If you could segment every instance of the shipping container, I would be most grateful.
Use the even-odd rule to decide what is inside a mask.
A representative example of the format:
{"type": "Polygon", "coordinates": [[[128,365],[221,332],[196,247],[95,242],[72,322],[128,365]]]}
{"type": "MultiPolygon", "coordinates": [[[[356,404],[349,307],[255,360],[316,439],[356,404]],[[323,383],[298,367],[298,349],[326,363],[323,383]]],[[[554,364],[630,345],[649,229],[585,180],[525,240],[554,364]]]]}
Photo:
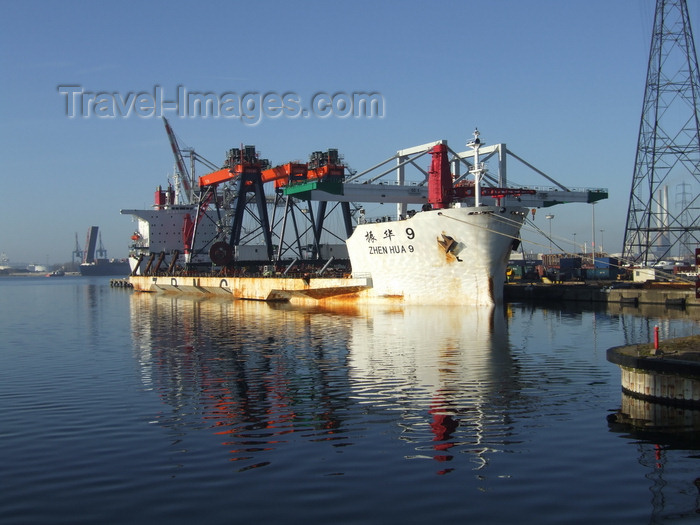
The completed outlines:
{"type": "Polygon", "coordinates": [[[240,245],[234,247],[234,255],[236,261],[263,261],[268,260],[268,256],[266,247],[262,245],[240,245]]]}
{"type": "Polygon", "coordinates": [[[619,260],[615,257],[601,257],[595,259],[595,268],[607,268],[612,267],[617,268],[619,265],[619,260]]]}
{"type": "Polygon", "coordinates": [[[559,262],[559,267],[562,271],[566,271],[576,269],[580,269],[582,261],[578,256],[574,258],[561,258],[559,262]]]}
{"type": "Polygon", "coordinates": [[[584,271],[584,279],[589,280],[607,280],[616,279],[617,273],[618,273],[616,268],[589,268],[584,271]]]}

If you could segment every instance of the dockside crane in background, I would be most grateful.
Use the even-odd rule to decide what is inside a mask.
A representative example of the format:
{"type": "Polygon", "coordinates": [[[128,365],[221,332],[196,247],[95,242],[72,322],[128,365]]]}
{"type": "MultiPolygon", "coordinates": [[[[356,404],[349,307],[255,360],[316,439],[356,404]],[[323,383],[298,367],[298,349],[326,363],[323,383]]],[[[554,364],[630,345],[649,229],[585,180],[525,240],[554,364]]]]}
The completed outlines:
{"type": "Polygon", "coordinates": [[[74,249],[72,253],[72,259],[71,261],[74,266],[77,258],[78,263],[82,262],[84,253],[79,244],[78,238],[78,234],[79,233],[75,232],[75,245],[74,249]]]}

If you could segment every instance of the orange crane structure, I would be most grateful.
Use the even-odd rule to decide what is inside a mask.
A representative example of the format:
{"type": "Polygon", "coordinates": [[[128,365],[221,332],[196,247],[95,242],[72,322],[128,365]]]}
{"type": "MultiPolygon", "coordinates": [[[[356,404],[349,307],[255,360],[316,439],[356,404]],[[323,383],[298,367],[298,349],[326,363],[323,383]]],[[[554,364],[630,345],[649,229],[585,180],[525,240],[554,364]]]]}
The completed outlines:
{"type": "Polygon", "coordinates": [[[230,148],[223,169],[199,177],[200,192],[198,196],[196,218],[193,225],[182,234],[189,237],[186,244],[195,247],[196,226],[206,214],[206,210],[213,201],[216,208],[218,220],[221,220],[220,200],[217,194],[218,185],[228,182],[233,184],[236,196],[233,212],[233,221],[229,242],[219,241],[212,244],[210,248],[210,256],[223,264],[227,264],[234,257],[234,248],[240,245],[243,228],[243,219],[248,207],[249,200],[253,200],[257,205],[257,215],[251,213],[258,223],[264,238],[267,254],[267,260],[272,260],[273,248],[271,230],[268,217],[266,200],[261,172],[269,167],[269,161],[259,158],[254,146],[245,145],[240,148],[230,148]],[[248,198],[251,193],[254,199],[248,198]]]}
{"type": "Polygon", "coordinates": [[[273,224],[280,227],[279,243],[276,256],[279,261],[288,250],[309,254],[308,258],[317,259],[321,254],[320,240],[324,231],[344,243],[344,240],[325,228],[325,220],[336,208],[340,206],[346,238],[350,236],[353,228],[349,202],[339,202],[335,197],[342,195],[346,169],[336,149],[330,149],[326,151],[318,151],[311,153],[308,164],[290,163],[267,170],[266,175],[270,180],[274,180],[277,197],[274,212],[283,207],[284,211],[280,220],[276,222],[273,214],[273,224]],[[301,241],[307,232],[311,232],[312,245],[302,248],[301,241]],[[311,199],[311,193],[318,190],[329,197],[320,199],[311,199]],[[285,244],[286,234],[290,220],[293,233],[289,237],[292,241],[285,244]],[[298,201],[305,201],[305,208],[299,208],[298,201]],[[328,208],[328,201],[335,203],[332,209],[328,208]],[[317,201],[315,213],[311,200],[317,201]],[[303,231],[299,227],[300,222],[305,223],[303,231]]]}
{"type": "MultiPolygon", "coordinates": [[[[267,251],[267,260],[280,260],[290,248],[298,254],[305,252],[316,258],[320,251],[320,240],[328,208],[327,201],[319,201],[315,214],[309,198],[309,191],[322,188],[332,194],[341,193],[345,170],[336,149],[311,153],[309,163],[290,162],[270,168],[267,159],[260,159],[253,145],[230,149],[223,168],[198,177],[199,190],[197,215],[194,221],[187,221],[183,228],[183,239],[186,247],[194,246],[197,225],[206,214],[207,208],[213,203],[217,208],[217,216],[222,217],[218,208],[217,188],[221,184],[228,183],[232,185],[236,195],[231,226],[231,234],[227,243],[219,240],[210,246],[210,255],[215,262],[224,264],[231,261],[242,242],[243,223],[247,213],[258,225],[256,234],[262,233],[267,251]],[[268,217],[267,200],[263,186],[268,183],[274,184],[275,202],[272,220],[268,217]],[[312,233],[313,244],[309,247],[302,247],[301,240],[308,231],[312,233]],[[289,223],[294,230],[290,240],[285,240],[289,223]],[[273,244],[272,231],[279,231],[277,246],[273,244]],[[306,207],[302,209],[296,203],[300,200],[306,200],[306,207]],[[279,207],[285,210],[279,219],[276,214],[279,207]],[[303,229],[299,227],[303,216],[303,229]],[[250,203],[255,203],[255,208],[251,208],[250,203]]],[[[339,203],[342,209],[347,236],[351,235],[352,227],[349,202],[339,203]]]]}

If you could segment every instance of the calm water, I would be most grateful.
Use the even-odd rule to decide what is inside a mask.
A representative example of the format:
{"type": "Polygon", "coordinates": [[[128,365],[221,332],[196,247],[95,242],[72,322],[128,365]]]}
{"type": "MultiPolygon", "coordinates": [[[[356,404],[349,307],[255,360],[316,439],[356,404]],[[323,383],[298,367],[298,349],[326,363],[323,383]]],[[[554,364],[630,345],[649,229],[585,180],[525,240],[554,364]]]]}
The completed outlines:
{"type": "Polygon", "coordinates": [[[680,310],[666,315],[662,309],[591,310],[575,304],[547,308],[516,304],[497,310],[436,308],[313,310],[246,302],[237,303],[146,295],[109,287],[109,278],[0,278],[0,523],[328,523],[539,523],[697,523],[700,498],[694,480],[700,477],[700,452],[693,443],[612,430],[605,418],[621,408],[620,369],[606,361],[605,352],[610,346],[649,341],[655,325],[660,327],[662,338],[700,333],[700,326],[680,310]]]}

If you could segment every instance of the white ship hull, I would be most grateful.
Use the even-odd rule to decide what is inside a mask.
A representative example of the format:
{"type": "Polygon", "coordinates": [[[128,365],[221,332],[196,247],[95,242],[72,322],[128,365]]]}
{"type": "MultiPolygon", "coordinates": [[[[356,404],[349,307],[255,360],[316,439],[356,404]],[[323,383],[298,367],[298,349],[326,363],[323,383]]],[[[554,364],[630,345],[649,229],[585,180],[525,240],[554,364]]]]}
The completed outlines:
{"type": "Polygon", "coordinates": [[[372,285],[369,295],[373,298],[394,299],[406,304],[481,305],[492,305],[502,300],[507,262],[527,209],[483,206],[478,208],[464,207],[419,212],[409,219],[398,221],[358,225],[347,243],[354,277],[368,277],[372,285]]]}

